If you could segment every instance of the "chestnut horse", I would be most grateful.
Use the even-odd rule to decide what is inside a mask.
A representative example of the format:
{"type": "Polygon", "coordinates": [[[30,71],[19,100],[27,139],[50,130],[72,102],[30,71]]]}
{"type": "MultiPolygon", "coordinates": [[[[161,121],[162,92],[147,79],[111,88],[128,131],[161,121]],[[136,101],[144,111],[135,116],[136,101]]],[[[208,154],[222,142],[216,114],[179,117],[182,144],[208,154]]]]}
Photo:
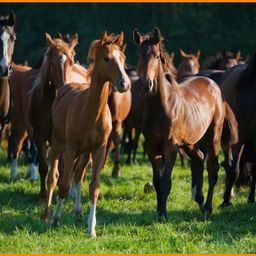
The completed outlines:
{"type": "Polygon", "coordinates": [[[182,82],[185,78],[198,74],[200,68],[199,59],[201,52],[201,50],[198,50],[196,54],[189,54],[185,53],[182,49],[180,49],[180,53],[183,58],[183,60],[180,64],[178,68],[177,77],[177,81],[178,83],[182,82]]]}
{"type": "MultiPolygon", "coordinates": [[[[12,125],[12,134],[14,138],[13,153],[13,158],[11,172],[11,178],[16,180],[17,174],[17,160],[21,150],[24,141],[28,136],[33,144],[33,130],[29,118],[29,109],[28,92],[43,79],[45,83],[52,84],[53,86],[57,83],[58,84],[67,77],[60,72],[63,65],[71,65],[68,57],[61,58],[61,54],[67,54],[66,52],[72,52],[74,55],[74,48],[75,44],[70,45],[65,43],[60,39],[56,39],[57,42],[55,46],[56,50],[51,52],[50,50],[50,46],[47,47],[49,48],[44,54],[44,58],[41,57],[35,68],[28,67],[19,65],[15,66],[10,80],[13,102],[12,125]],[[47,61],[42,61],[47,58],[47,61]],[[64,50],[64,44],[65,46],[65,52],[64,50]]],[[[31,174],[31,181],[36,179],[36,156],[35,154],[31,166],[28,170],[31,174]]],[[[39,121],[45,120],[47,115],[44,110],[44,117],[39,121]]],[[[50,36],[46,33],[46,41],[49,41],[50,36]]],[[[35,101],[39,102],[41,98],[37,97],[35,101]]],[[[77,40],[76,35],[73,41],[77,40]]],[[[49,124],[45,123],[43,124],[47,126],[49,124]]],[[[49,99],[51,95],[48,93],[49,99]]]]}
{"type": "Polygon", "coordinates": [[[51,106],[59,88],[65,84],[71,82],[75,82],[79,83],[86,82],[86,78],[87,70],[81,66],[73,63],[75,54],[74,48],[78,43],[78,37],[76,34],[71,38],[69,44],[61,39],[52,39],[50,35],[46,33],[46,39],[48,47],[44,54],[42,65],[40,71],[36,77],[34,82],[33,87],[29,93],[29,104],[28,109],[30,122],[33,128],[33,135],[38,151],[39,168],[41,187],[39,196],[44,199],[46,198],[46,178],[48,171],[46,156],[47,142],[51,142],[52,125],[51,116],[51,106]]]}
{"type": "MultiPolygon", "coordinates": [[[[167,217],[166,202],[171,189],[171,177],[172,171],[176,158],[178,147],[182,147],[189,156],[194,159],[204,160],[204,155],[198,148],[196,144],[203,138],[205,142],[208,156],[207,163],[208,178],[209,186],[207,199],[204,207],[202,200],[199,205],[207,212],[212,212],[212,201],[214,189],[218,176],[219,165],[218,162],[218,156],[225,113],[225,105],[222,100],[220,89],[215,82],[205,77],[195,77],[189,78],[182,83],[178,85],[173,77],[169,73],[168,77],[164,74],[162,60],[164,50],[162,43],[162,37],[159,29],[155,28],[154,32],[141,36],[137,28],[133,34],[135,44],[139,46],[140,50],[140,57],[139,66],[141,81],[141,85],[146,95],[146,113],[143,120],[142,131],[146,140],[146,150],[153,168],[153,181],[157,196],[157,210],[159,217],[167,217]]],[[[196,194],[200,194],[202,187],[200,180],[201,174],[195,173],[191,173],[197,183],[196,194]]]]}
{"type": "MultiPolygon", "coordinates": [[[[123,93],[121,93],[110,88],[109,98],[108,99],[108,103],[110,110],[112,118],[112,131],[107,144],[105,161],[104,162],[104,167],[107,161],[109,152],[113,143],[114,147],[114,165],[112,171],[112,177],[119,177],[120,167],[120,145],[121,141],[120,136],[121,132],[122,124],[124,120],[127,116],[130,110],[131,106],[131,91],[129,90],[123,93]]],[[[92,42],[89,50],[87,59],[89,64],[92,65],[95,61],[96,48],[97,44],[97,40],[92,42]]],[[[124,51],[126,47],[125,43],[123,47],[122,51],[124,51]]]]}
{"type": "Polygon", "coordinates": [[[10,114],[9,116],[10,108],[10,88],[8,79],[10,74],[12,59],[16,37],[15,33],[14,28],[16,21],[15,13],[11,11],[8,16],[0,16],[0,40],[1,44],[0,55],[0,132],[2,132],[4,128],[6,123],[10,122],[10,114]]]}
{"type": "Polygon", "coordinates": [[[125,56],[120,49],[123,43],[123,32],[118,36],[108,36],[106,31],[97,42],[94,65],[92,70],[90,87],[86,84],[79,88],[73,83],[60,88],[59,92],[52,105],[52,118],[53,122],[52,143],[51,166],[48,178],[48,193],[46,206],[44,214],[44,219],[48,221],[50,214],[50,209],[53,192],[58,180],[58,160],[60,155],[64,150],[64,173],[59,185],[58,201],[53,216],[53,223],[55,226],[59,222],[64,198],[66,197],[69,191],[72,171],[78,158],[78,162],[74,171],[76,175],[77,190],[74,211],[77,212],[81,211],[81,200],[80,196],[81,178],[84,174],[84,169],[88,162],[91,154],[93,159],[92,170],[92,177],[89,189],[89,193],[91,202],[88,220],[89,232],[90,236],[96,236],[96,205],[100,190],[99,185],[100,171],[103,165],[106,152],[107,141],[111,132],[112,125],[111,114],[108,105],[109,83],[120,92],[124,92],[130,89],[130,81],[124,69],[125,56]]]}

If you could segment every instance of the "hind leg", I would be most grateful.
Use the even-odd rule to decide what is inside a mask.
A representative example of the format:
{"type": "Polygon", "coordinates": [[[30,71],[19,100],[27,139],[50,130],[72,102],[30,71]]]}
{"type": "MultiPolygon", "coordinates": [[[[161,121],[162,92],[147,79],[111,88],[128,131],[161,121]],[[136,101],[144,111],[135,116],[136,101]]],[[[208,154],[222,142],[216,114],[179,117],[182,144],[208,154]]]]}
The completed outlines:
{"type": "Polygon", "coordinates": [[[138,147],[140,135],[141,134],[141,130],[137,128],[135,128],[135,136],[133,142],[133,160],[132,160],[135,165],[137,163],[137,159],[136,159],[138,147]]]}
{"type": "Polygon", "coordinates": [[[13,154],[13,157],[11,169],[11,179],[14,180],[17,178],[18,172],[17,167],[18,169],[18,157],[22,149],[22,147],[23,143],[27,136],[25,129],[21,129],[17,131],[17,133],[14,132],[13,134],[14,138],[13,143],[14,141],[12,156],[13,154]]]}
{"type": "Polygon", "coordinates": [[[250,191],[248,199],[248,203],[254,203],[255,201],[255,192],[256,176],[256,166],[254,162],[252,170],[252,177],[250,191]]]}
{"type": "Polygon", "coordinates": [[[48,172],[48,168],[46,156],[46,142],[38,136],[35,133],[34,137],[38,152],[39,169],[40,181],[40,188],[39,197],[44,200],[46,199],[47,192],[46,189],[46,177],[48,172]]]}

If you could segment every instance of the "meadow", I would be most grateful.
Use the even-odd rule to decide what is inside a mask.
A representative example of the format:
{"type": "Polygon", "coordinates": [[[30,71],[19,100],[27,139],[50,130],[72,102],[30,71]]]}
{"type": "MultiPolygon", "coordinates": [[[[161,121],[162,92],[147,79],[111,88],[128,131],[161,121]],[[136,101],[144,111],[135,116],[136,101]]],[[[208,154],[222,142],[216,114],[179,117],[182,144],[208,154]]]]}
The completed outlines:
{"type": "MultiPolygon", "coordinates": [[[[1,150],[0,175],[0,253],[256,253],[256,204],[246,204],[248,192],[245,188],[234,196],[233,206],[223,210],[218,207],[222,201],[225,177],[223,169],[220,169],[218,183],[216,187],[213,204],[214,209],[213,214],[209,217],[200,212],[198,206],[191,198],[191,180],[189,167],[181,168],[178,159],[173,172],[173,187],[168,201],[169,219],[164,223],[158,223],[156,209],[156,198],[155,193],[145,194],[143,189],[145,183],[151,180],[152,172],[148,161],[140,155],[138,160],[139,164],[131,166],[122,165],[121,177],[115,180],[111,176],[112,164],[110,160],[108,166],[101,174],[101,194],[97,209],[97,238],[92,238],[87,235],[87,217],[89,213],[88,188],[88,181],[91,175],[88,174],[82,190],[83,215],[76,219],[72,218],[72,209],[73,203],[71,199],[66,200],[60,228],[52,228],[41,220],[41,216],[44,204],[38,199],[39,181],[33,184],[26,180],[20,179],[14,183],[9,182],[9,165],[5,161],[6,153],[1,150]]],[[[22,163],[24,159],[20,159],[20,177],[24,176],[26,168],[22,163]]],[[[204,193],[206,197],[207,177],[205,170],[204,183],[204,193]]]]}

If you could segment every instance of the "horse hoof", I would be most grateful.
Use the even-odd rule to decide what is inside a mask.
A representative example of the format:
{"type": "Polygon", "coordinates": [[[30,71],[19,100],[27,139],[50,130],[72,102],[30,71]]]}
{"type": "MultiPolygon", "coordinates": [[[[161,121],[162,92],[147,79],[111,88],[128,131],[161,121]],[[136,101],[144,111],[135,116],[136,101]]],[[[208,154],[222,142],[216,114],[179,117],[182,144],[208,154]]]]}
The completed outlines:
{"type": "Polygon", "coordinates": [[[118,170],[113,170],[112,173],[112,177],[114,178],[118,178],[120,176],[119,171],[120,170],[116,171],[118,170]]]}
{"type": "Polygon", "coordinates": [[[211,215],[212,213],[212,207],[206,206],[206,204],[203,208],[203,213],[205,213],[207,215],[211,215]]]}
{"type": "Polygon", "coordinates": [[[233,206],[234,205],[230,202],[225,202],[225,201],[218,207],[222,208],[229,207],[229,206],[233,206]]]}
{"type": "Polygon", "coordinates": [[[152,182],[149,182],[145,184],[144,189],[144,193],[150,193],[154,191],[155,191],[155,190],[154,186],[152,182]]]}
{"type": "Polygon", "coordinates": [[[95,230],[90,230],[92,231],[88,231],[89,236],[96,238],[97,237],[96,232],[95,230]]]}
{"type": "Polygon", "coordinates": [[[255,198],[248,198],[247,203],[255,203],[255,198]]]}
{"type": "Polygon", "coordinates": [[[59,228],[60,226],[60,220],[56,218],[53,218],[53,220],[51,224],[52,227],[55,228],[59,228]]]}

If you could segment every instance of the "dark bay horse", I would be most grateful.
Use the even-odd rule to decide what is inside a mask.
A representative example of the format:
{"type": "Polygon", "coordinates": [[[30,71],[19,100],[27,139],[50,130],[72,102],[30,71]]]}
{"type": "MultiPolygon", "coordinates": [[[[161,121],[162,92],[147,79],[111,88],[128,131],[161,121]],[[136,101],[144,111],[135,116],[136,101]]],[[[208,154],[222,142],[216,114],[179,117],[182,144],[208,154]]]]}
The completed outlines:
{"type": "Polygon", "coordinates": [[[53,214],[53,224],[58,224],[60,219],[63,202],[69,191],[71,178],[73,169],[75,166],[77,189],[74,212],[81,211],[81,179],[84,174],[84,169],[88,163],[91,155],[93,161],[91,182],[89,188],[89,194],[91,202],[90,207],[90,213],[88,219],[88,232],[90,236],[96,237],[96,207],[97,201],[100,191],[100,172],[105,158],[107,142],[112,128],[111,114],[107,103],[109,94],[109,83],[120,92],[126,92],[130,87],[130,81],[124,69],[125,55],[120,49],[123,43],[123,32],[119,36],[109,35],[105,32],[97,42],[96,46],[95,59],[92,71],[90,84],[84,84],[83,88],[72,83],[61,87],[52,105],[52,118],[53,122],[52,143],[51,168],[48,177],[48,194],[46,206],[44,214],[44,219],[48,222],[50,215],[50,209],[53,192],[58,180],[58,160],[60,155],[64,150],[64,173],[59,185],[58,202],[55,210],[53,214]]]}
{"type": "MultiPolygon", "coordinates": [[[[178,147],[182,147],[191,158],[203,161],[204,155],[198,148],[196,144],[203,138],[205,142],[208,156],[207,163],[208,178],[209,186],[207,200],[203,207],[203,198],[201,198],[200,206],[207,212],[212,212],[212,199],[215,185],[217,181],[219,165],[218,162],[218,156],[221,139],[223,124],[226,112],[225,105],[222,99],[220,90],[214,81],[204,77],[193,77],[186,80],[182,83],[178,85],[175,80],[170,74],[167,77],[163,70],[163,52],[162,37],[159,29],[155,28],[154,32],[141,36],[138,30],[135,30],[133,35],[135,44],[139,46],[140,50],[140,55],[139,66],[141,81],[141,85],[146,95],[146,113],[143,120],[142,131],[146,140],[146,150],[153,168],[153,181],[157,196],[157,211],[160,217],[167,217],[166,202],[171,189],[171,177],[172,171],[176,158],[178,147]]],[[[198,195],[202,193],[201,174],[194,173],[197,182],[196,193],[198,195]]]]}
{"type": "Polygon", "coordinates": [[[0,43],[1,47],[0,52],[0,132],[2,132],[4,128],[6,123],[10,122],[10,103],[11,99],[9,82],[8,80],[10,75],[12,60],[12,58],[16,36],[14,28],[16,22],[16,18],[15,13],[11,11],[8,16],[0,16],[0,43]]]}
{"type": "MultiPolygon", "coordinates": [[[[238,65],[226,71],[220,84],[223,97],[227,100],[236,116],[239,127],[239,142],[236,150],[234,150],[236,154],[234,158],[239,161],[241,154],[241,149],[243,144],[246,143],[245,152],[248,146],[251,153],[248,162],[252,163],[253,167],[251,171],[252,173],[251,190],[248,198],[248,202],[254,202],[255,200],[256,165],[256,160],[255,156],[256,152],[256,117],[255,113],[256,103],[255,99],[256,95],[256,55],[254,55],[248,65],[246,64],[238,65]]],[[[224,199],[222,206],[231,205],[231,189],[239,174],[237,166],[235,163],[230,166],[226,165],[225,168],[227,174],[226,183],[226,187],[224,195],[224,199]]]]}
{"type": "Polygon", "coordinates": [[[38,73],[35,78],[33,84],[33,88],[29,91],[28,96],[29,97],[28,112],[29,120],[33,129],[33,135],[38,151],[39,168],[41,187],[39,196],[44,199],[46,198],[46,178],[48,171],[48,167],[46,159],[47,142],[51,142],[52,125],[51,116],[51,106],[59,88],[65,84],[71,82],[71,81],[80,83],[88,81],[86,79],[87,70],[80,66],[81,65],[74,64],[74,59],[75,53],[74,49],[78,42],[78,37],[76,34],[71,38],[69,43],[67,43],[61,39],[52,39],[50,35],[46,33],[47,48],[44,54],[41,66],[38,73]]]}

